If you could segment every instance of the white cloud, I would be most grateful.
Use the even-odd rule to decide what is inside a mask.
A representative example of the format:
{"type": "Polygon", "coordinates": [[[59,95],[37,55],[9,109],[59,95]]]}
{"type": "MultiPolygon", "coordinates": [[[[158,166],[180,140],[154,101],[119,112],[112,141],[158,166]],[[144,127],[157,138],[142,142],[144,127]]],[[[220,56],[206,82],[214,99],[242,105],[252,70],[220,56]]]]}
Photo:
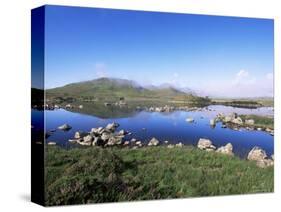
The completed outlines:
{"type": "Polygon", "coordinates": [[[254,97],[273,96],[273,74],[269,73],[265,75],[260,77],[252,76],[251,72],[244,70],[240,70],[228,80],[214,82],[206,82],[205,87],[200,89],[206,92],[211,96],[232,97],[254,97]]]}
{"type": "Polygon", "coordinates": [[[248,77],[249,76],[249,72],[242,69],[243,70],[241,70],[235,75],[238,77],[243,77],[241,78],[245,77],[248,77]]]}
{"type": "Polygon", "coordinates": [[[95,72],[97,77],[100,78],[104,77],[108,77],[108,73],[106,69],[106,65],[103,63],[96,63],[95,66],[95,72]]]}
{"type": "Polygon", "coordinates": [[[234,79],[232,83],[235,85],[243,85],[252,84],[256,83],[256,78],[251,76],[249,72],[245,70],[241,69],[243,70],[241,70],[236,74],[234,79]]]}

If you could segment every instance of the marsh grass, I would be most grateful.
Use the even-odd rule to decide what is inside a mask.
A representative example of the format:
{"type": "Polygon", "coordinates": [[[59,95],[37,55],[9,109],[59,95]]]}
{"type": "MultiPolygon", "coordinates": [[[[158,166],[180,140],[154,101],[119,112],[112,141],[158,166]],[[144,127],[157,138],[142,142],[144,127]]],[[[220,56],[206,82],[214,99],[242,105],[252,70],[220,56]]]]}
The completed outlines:
{"type": "Polygon", "coordinates": [[[255,115],[240,115],[240,116],[242,119],[244,121],[248,119],[253,119],[255,122],[254,126],[256,127],[267,128],[274,129],[274,118],[272,117],[263,116],[255,115]]]}
{"type": "Polygon", "coordinates": [[[242,194],[273,191],[273,167],[263,169],[257,167],[254,163],[240,159],[236,157],[231,157],[212,152],[206,152],[190,147],[177,148],[169,149],[163,146],[137,149],[135,150],[124,148],[110,148],[104,149],[99,147],[87,148],[77,148],[69,150],[49,146],[47,147],[46,168],[46,205],[55,205],[110,202],[123,201],[177,198],[194,197],[220,195],[242,194]]]}

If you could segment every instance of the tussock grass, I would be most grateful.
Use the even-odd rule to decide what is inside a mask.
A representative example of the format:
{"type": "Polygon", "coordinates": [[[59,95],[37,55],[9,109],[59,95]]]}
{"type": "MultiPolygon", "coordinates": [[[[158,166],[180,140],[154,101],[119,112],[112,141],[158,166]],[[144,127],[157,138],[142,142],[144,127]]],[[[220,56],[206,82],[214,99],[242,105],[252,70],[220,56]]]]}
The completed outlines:
{"type": "Polygon", "coordinates": [[[176,198],[222,195],[254,193],[261,192],[273,192],[273,167],[263,169],[256,166],[254,163],[237,158],[223,155],[213,152],[204,152],[192,147],[175,148],[169,149],[163,146],[155,147],[147,147],[135,150],[124,148],[110,148],[104,149],[99,147],[85,148],[77,148],[69,150],[49,146],[47,147],[46,168],[46,205],[53,205],[93,203],[123,201],[176,198]]]}

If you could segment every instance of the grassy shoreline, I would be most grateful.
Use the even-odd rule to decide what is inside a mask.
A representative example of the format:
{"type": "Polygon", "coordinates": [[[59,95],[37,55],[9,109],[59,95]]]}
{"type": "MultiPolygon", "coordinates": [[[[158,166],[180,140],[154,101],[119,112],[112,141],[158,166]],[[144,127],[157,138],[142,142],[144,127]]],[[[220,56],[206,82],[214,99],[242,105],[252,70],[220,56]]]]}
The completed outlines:
{"type": "Polygon", "coordinates": [[[104,149],[99,147],[85,148],[76,148],[68,150],[53,146],[47,146],[46,169],[46,205],[53,205],[91,203],[157,199],[178,198],[207,196],[256,193],[273,191],[273,182],[274,174],[273,167],[269,167],[264,169],[257,167],[255,163],[237,158],[219,154],[214,152],[209,152],[201,151],[193,147],[187,146],[180,148],[169,149],[163,146],[142,148],[135,150],[124,148],[108,148],[104,149]]]}
{"type": "MultiPolygon", "coordinates": [[[[271,117],[256,115],[239,115],[245,123],[245,120],[249,120],[250,119],[254,120],[254,124],[253,126],[257,128],[262,128],[267,129],[265,128],[274,129],[274,119],[275,118],[271,117]]],[[[243,124],[246,126],[251,126],[253,125],[249,125],[243,124]]]]}

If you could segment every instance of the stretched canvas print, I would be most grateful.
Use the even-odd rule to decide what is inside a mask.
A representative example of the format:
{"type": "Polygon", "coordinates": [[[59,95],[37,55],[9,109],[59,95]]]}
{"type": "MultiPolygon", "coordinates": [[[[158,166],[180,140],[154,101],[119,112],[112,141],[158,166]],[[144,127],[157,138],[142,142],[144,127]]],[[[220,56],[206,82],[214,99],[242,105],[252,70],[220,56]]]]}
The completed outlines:
{"type": "Polygon", "coordinates": [[[233,17],[109,9],[57,6],[46,6],[32,9],[32,140],[32,201],[47,206],[163,199],[274,192],[274,96],[273,90],[274,64],[274,21],[269,19],[233,17]]]}

